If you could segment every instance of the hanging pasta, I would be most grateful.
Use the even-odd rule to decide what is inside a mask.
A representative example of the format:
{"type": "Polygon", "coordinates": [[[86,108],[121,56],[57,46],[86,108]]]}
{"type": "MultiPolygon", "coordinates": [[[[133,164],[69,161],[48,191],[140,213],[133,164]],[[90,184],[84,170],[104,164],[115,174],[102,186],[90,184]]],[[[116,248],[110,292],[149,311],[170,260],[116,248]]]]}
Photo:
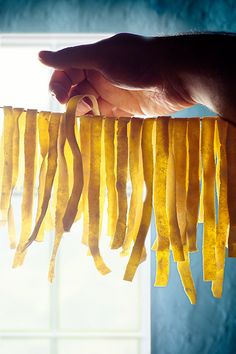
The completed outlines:
{"type": "Polygon", "coordinates": [[[13,263],[14,268],[23,264],[26,253],[26,249],[34,240],[43,241],[44,232],[53,227],[55,235],[48,276],[51,282],[54,276],[56,255],[64,232],[69,231],[72,225],[83,215],[83,228],[82,243],[88,247],[88,252],[92,257],[96,267],[102,275],[110,272],[109,266],[105,263],[100,250],[100,243],[102,236],[102,223],[105,201],[107,197],[108,234],[111,240],[110,245],[111,249],[122,248],[121,255],[129,258],[124,276],[125,280],[132,281],[140,264],[146,258],[145,242],[151,219],[152,207],[154,211],[157,236],[152,248],[156,254],[156,273],[155,286],[167,286],[169,279],[170,258],[171,252],[175,261],[185,291],[191,303],[196,303],[196,292],[190,266],[190,254],[197,251],[197,222],[204,221],[203,254],[203,280],[212,282],[212,292],[215,297],[222,297],[226,248],[230,257],[236,257],[236,154],[234,149],[236,142],[236,128],[216,117],[184,119],[174,119],[170,117],[144,118],[126,117],[100,117],[97,102],[93,96],[88,96],[93,106],[93,115],[76,117],[77,104],[86,96],[78,96],[69,100],[65,114],[18,109],[4,107],[4,121],[0,147],[1,166],[0,173],[0,226],[8,225],[10,247],[15,247],[16,235],[12,197],[14,190],[23,188],[20,236],[13,263]],[[33,220],[33,204],[37,184],[37,195],[36,220],[33,220]],[[131,188],[130,197],[128,190],[128,175],[130,176],[131,188]],[[53,192],[53,214],[49,210],[53,192]],[[39,162],[39,173],[37,173],[37,162],[39,162]],[[217,198],[215,198],[215,186],[217,191],[217,198]]]}

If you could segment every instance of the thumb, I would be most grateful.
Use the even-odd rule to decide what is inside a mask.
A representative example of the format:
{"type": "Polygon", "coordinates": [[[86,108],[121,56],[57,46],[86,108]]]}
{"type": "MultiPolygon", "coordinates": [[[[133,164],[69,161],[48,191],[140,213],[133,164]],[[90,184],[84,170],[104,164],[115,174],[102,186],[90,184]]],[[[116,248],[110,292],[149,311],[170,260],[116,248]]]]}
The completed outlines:
{"type": "Polygon", "coordinates": [[[87,45],[83,45],[72,47],[65,48],[61,50],[55,52],[49,51],[39,51],[39,60],[44,64],[59,70],[63,70],[71,68],[86,69],[98,69],[99,67],[100,58],[99,51],[96,50],[96,44],[91,44],[87,45]]]}

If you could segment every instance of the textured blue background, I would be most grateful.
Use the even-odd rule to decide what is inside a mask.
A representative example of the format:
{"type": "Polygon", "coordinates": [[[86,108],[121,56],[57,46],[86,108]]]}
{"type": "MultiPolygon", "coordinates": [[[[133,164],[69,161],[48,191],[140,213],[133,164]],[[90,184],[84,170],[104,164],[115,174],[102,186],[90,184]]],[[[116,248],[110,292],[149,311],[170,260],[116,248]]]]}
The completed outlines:
{"type": "Polygon", "coordinates": [[[0,0],[0,32],[125,32],[134,32],[152,35],[163,33],[176,33],[176,31],[203,30],[208,30],[235,31],[236,27],[236,11],[235,0],[173,0],[98,0],[94,1],[90,0],[66,0],[62,1],[48,0],[40,0],[36,1],[32,0],[10,0],[4,1],[0,0]]]}
{"type": "MultiPolygon", "coordinates": [[[[78,1],[74,0],[56,1],[49,0],[27,1],[22,0],[14,1],[0,1],[0,32],[55,32],[133,32],[147,35],[172,34],[183,31],[229,31],[236,32],[236,5],[235,0],[204,1],[166,0],[146,0],[134,1],[116,0],[78,1]]],[[[198,302],[196,306],[190,305],[182,289],[175,265],[172,263],[170,283],[166,289],[152,289],[152,354],[231,354],[236,353],[236,342],[234,338],[236,331],[236,260],[228,259],[226,263],[226,276],[222,300],[217,300],[212,297],[210,289],[210,284],[202,282],[201,253],[191,255],[192,267],[198,293],[198,302]]],[[[203,107],[196,107],[178,115],[198,115],[210,114],[203,107]]],[[[152,259],[152,283],[154,280],[154,259],[152,259]]],[[[201,245],[201,226],[199,226],[199,249],[201,245]]]]}

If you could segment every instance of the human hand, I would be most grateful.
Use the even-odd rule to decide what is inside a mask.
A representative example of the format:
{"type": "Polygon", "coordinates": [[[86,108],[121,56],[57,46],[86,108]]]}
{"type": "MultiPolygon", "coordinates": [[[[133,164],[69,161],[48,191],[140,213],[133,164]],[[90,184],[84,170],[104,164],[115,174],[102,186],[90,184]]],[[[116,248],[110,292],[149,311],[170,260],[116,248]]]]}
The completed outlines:
{"type": "MultiPolygon", "coordinates": [[[[43,51],[38,54],[41,62],[55,69],[49,84],[50,89],[55,95],[59,102],[66,103],[71,96],[88,94],[93,95],[98,99],[101,114],[108,115],[121,115],[125,116],[136,115],[146,115],[150,116],[165,115],[185,108],[198,103],[205,105],[220,115],[232,121],[232,115],[236,115],[236,101],[234,97],[234,84],[236,77],[234,50],[236,36],[230,34],[210,33],[201,34],[190,34],[166,37],[146,37],[130,34],[119,34],[93,44],[67,48],[54,52],[43,51]]],[[[84,102],[79,107],[80,114],[85,114],[90,110],[90,106],[84,102]]]]}

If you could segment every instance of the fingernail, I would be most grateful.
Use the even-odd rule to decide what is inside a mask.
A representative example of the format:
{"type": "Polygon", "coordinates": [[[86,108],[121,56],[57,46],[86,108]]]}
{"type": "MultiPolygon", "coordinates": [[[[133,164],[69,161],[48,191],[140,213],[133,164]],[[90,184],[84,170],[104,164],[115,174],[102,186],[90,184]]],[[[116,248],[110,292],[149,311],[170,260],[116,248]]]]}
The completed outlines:
{"type": "Polygon", "coordinates": [[[50,57],[51,52],[49,51],[41,51],[38,53],[38,57],[40,61],[44,61],[46,58],[46,61],[49,55],[50,57]]]}

